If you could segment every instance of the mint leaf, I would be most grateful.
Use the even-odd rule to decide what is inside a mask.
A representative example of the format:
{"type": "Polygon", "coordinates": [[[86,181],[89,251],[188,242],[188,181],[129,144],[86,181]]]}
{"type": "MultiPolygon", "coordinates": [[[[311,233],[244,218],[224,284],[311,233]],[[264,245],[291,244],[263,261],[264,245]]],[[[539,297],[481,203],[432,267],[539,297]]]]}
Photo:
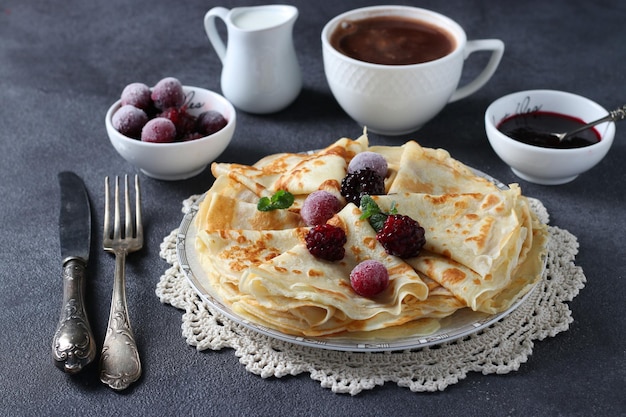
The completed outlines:
{"type": "Polygon", "coordinates": [[[387,214],[383,213],[379,213],[372,215],[369,219],[370,224],[374,230],[378,233],[379,231],[383,229],[384,224],[388,216],[387,214]]]}
{"type": "Polygon", "coordinates": [[[361,197],[360,203],[360,207],[362,214],[360,217],[361,220],[369,219],[373,215],[381,213],[380,209],[376,202],[368,195],[365,195],[361,197]]]}
{"type": "Polygon", "coordinates": [[[260,211],[268,211],[272,210],[271,206],[271,202],[269,198],[267,197],[263,197],[258,201],[257,205],[257,209],[260,211]]]}
{"type": "Polygon", "coordinates": [[[290,207],[294,202],[294,196],[290,192],[283,190],[279,190],[272,196],[271,201],[272,205],[277,209],[286,209],[290,207]]]}
{"type": "Polygon", "coordinates": [[[368,195],[364,195],[361,199],[360,204],[360,208],[362,212],[360,219],[363,220],[368,219],[369,222],[373,229],[377,232],[382,229],[386,219],[388,215],[382,212],[376,202],[368,195]]]}
{"type": "Polygon", "coordinates": [[[257,204],[257,209],[260,211],[269,211],[279,209],[286,209],[290,207],[294,202],[294,196],[290,192],[283,190],[278,190],[271,198],[265,197],[260,198],[257,204]]]}
{"type": "Polygon", "coordinates": [[[390,215],[398,213],[395,200],[391,203],[390,212],[386,213],[382,211],[373,198],[368,195],[364,195],[360,201],[360,207],[362,214],[360,220],[368,219],[369,223],[376,232],[378,232],[382,229],[387,218],[390,215]]]}

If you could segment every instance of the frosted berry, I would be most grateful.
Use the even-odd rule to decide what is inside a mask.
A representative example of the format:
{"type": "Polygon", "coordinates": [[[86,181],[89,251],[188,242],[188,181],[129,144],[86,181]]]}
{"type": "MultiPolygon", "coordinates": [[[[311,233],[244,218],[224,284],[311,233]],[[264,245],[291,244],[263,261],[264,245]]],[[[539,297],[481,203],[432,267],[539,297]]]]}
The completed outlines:
{"type": "Polygon", "coordinates": [[[141,137],[142,141],[158,143],[165,143],[174,142],[176,138],[176,128],[174,124],[171,120],[162,117],[158,117],[148,121],[142,130],[141,137]]]}
{"type": "Polygon", "coordinates": [[[341,194],[345,197],[347,201],[359,206],[362,195],[381,195],[385,194],[384,178],[380,176],[377,172],[369,168],[365,168],[353,173],[348,173],[342,181],[341,188],[341,194]]]}
{"type": "Polygon", "coordinates": [[[330,261],[337,261],[342,259],[345,255],[345,250],[344,246],[347,241],[346,233],[342,228],[328,224],[317,225],[310,229],[305,237],[306,245],[309,251],[314,257],[330,261]]]}
{"type": "Polygon", "coordinates": [[[167,77],[162,79],[151,89],[145,84],[137,82],[126,85],[120,97],[121,107],[113,116],[112,120],[114,127],[124,135],[149,142],[164,143],[190,141],[210,135],[223,128],[228,123],[222,114],[216,111],[206,111],[197,117],[190,113],[185,102],[186,98],[180,81],[173,77],[167,77]],[[146,128],[149,122],[156,119],[166,119],[171,123],[166,123],[162,120],[152,123],[146,128]],[[172,136],[172,123],[175,131],[172,136]]]}
{"type": "Polygon", "coordinates": [[[369,151],[365,151],[357,154],[350,162],[348,166],[348,173],[354,173],[366,168],[372,169],[383,178],[386,177],[388,169],[388,164],[385,158],[381,155],[377,153],[369,151]]]}
{"type": "Polygon", "coordinates": [[[154,87],[151,94],[152,101],[153,101],[156,108],[160,110],[164,110],[168,108],[180,108],[184,103],[185,98],[182,86],[179,80],[173,77],[166,77],[159,81],[154,87]]]}
{"type": "Polygon", "coordinates": [[[341,204],[338,198],[330,192],[322,190],[318,190],[308,195],[302,205],[300,212],[302,218],[307,225],[312,226],[325,223],[341,209],[341,204]]]}
{"type": "Polygon", "coordinates": [[[146,84],[142,83],[136,82],[127,85],[123,90],[121,96],[121,106],[129,104],[134,106],[147,112],[151,109],[153,105],[151,97],[151,93],[150,89],[146,84]]]}
{"type": "Polygon", "coordinates": [[[350,273],[350,282],[353,289],[356,293],[364,297],[373,297],[386,289],[389,284],[389,273],[385,266],[381,263],[375,260],[366,260],[356,265],[350,273]]]}
{"type": "Polygon", "coordinates": [[[213,134],[225,127],[227,123],[227,121],[220,112],[214,110],[210,110],[202,113],[198,116],[195,127],[197,132],[206,136],[213,134]]]}
{"type": "Polygon", "coordinates": [[[139,139],[141,135],[142,129],[148,121],[148,116],[143,110],[131,105],[124,105],[117,110],[113,115],[111,121],[114,128],[124,135],[135,139],[139,139]]]}
{"type": "Polygon", "coordinates": [[[187,141],[191,141],[205,137],[206,136],[196,132],[190,132],[190,133],[183,135],[179,140],[184,142],[187,141]]]}
{"type": "Polygon", "coordinates": [[[172,121],[176,128],[176,139],[180,141],[190,136],[197,131],[195,130],[196,118],[192,115],[188,113],[185,107],[180,108],[169,108],[158,114],[157,117],[163,117],[172,121]]]}
{"type": "Polygon", "coordinates": [[[409,258],[417,256],[425,243],[425,230],[420,226],[418,222],[408,216],[397,214],[393,214],[388,216],[383,225],[383,228],[375,236],[389,254],[403,258],[409,258]]]}

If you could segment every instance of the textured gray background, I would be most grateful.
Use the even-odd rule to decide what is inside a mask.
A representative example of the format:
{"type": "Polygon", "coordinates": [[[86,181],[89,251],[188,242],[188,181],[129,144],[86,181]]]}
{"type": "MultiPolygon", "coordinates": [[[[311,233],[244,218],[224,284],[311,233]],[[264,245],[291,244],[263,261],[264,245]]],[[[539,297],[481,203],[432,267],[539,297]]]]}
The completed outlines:
{"type": "MultiPolygon", "coordinates": [[[[156,0],[90,2],[78,1],[6,0],[0,3],[0,226],[2,233],[0,256],[0,415],[477,415],[625,415],[624,393],[626,374],[624,304],[626,298],[624,190],[625,125],[619,125],[615,145],[600,165],[570,184],[548,188],[520,181],[525,194],[541,199],[550,212],[552,223],[577,235],[581,247],[576,263],[584,268],[589,283],[571,304],[574,321],[569,331],[535,344],[532,356],[517,372],[501,375],[468,374],[467,378],[439,393],[419,394],[389,383],[354,397],[333,394],[305,375],[263,379],[246,371],[231,350],[199,352],[185,344],[180,328],[182,312],[160,303],[153,290],[167,265],[158,255],[160,241],[181,222],[181,200],[208,189],[212,180],[208,170],[196,178],[179,182],[161,182],[142,176],[147,238],[145,247],[128,265],[128,294],[132,321],[143,358],[144,374],[139,382],[121,395],[100,384],[95,365],[73,378],[55,369],[50,358],[50,340],[59,315],[61,291],[58,233],[58,171],[73,170],[84,178],[93,202],[95,238],[100,243],[103,206],[103,176],[135,172],[109,144],[104,125],[104,113],[128,82],[140,81],[152,85],[165,76],[175,76],[185,83],[219,91],[220,64],[203,31],[203,14],[217,2],[156,0]]],[[[611,108],[626,102],[624,27],[626,7],[622,2],[555,1],[533,0],[518,2],[427,0],[420,2],[396,2],[431,8],[458,20],[471,39],[498,37],[506,43],[506,53],[497,73],[488,85],[471,97],[450,105],[419,132],[398,138],[369,135],[373,144],[398,144],[413,138],[425,146],[446,148],[457,158],[506,182],[518,181],[487,145],[482,118],[488,103],[505,94],[522,89],[551,88],[579,93],[611,108]]],[[[254,116],[240,112],[235,138],[219,160],[249,163],[269,153],[320,148],[342,136],[357,137],[361,129],[344,114],[331,96],[324,77],[319,36],[324,23],[340,12],[377,3],[373,1],[295,1],[301,12],[293,35],[304,77],[304,88],[298,100],[284,112],[268,116],[254,116]]],[[[95,244],[93,249],[88,290],[89,312],[99,348],[104,337],[112,283],[113,259],[95,244]]],[[[470,75],[483,61],[479,55],[466,65],[470,75]]],[[[255,2],[223,1],[220,6],[250,5],[255,2]]]]}

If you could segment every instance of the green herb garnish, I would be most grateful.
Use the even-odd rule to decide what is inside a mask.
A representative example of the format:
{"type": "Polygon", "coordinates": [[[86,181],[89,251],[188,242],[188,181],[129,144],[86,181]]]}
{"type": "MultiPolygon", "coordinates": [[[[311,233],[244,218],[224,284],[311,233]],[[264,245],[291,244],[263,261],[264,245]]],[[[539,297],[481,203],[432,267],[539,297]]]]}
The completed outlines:
{"type": "Polygon", "coordinates": [[[375,231],[378,232],[382,229],[387,218],[391,214],[397,214],[397,210],[395,207],[395,202],[392,202],[390,213],[386,213],[382,211],[375,201],[369,195],[365,195],[361,197],[360,204],[360,208],[362,212],[360,219],[363,220],[368,219],[370,224],[375,231]]]}
{"type": "Polygon", "coordinates": [[[286,209],[290,207],[294,202],[294,196],[290,192],[283,190],[278,190],[271,198],[267,197],[263,197],[258,201],[257,208],[260,211],[269,211],[279,209],[286,209]]]}

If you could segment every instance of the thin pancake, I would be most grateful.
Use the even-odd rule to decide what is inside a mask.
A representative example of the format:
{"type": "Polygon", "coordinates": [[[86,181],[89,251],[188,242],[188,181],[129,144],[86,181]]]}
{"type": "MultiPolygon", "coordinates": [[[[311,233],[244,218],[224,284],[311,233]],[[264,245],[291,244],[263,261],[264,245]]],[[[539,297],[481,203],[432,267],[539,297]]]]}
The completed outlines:
{"type": "Polygon", "coordinates": [[[199,230],[196,242],[196,248],[212,287],[219,292],[226,302],[231,303],[243,296],[239,290],[239,282],[241,274],[248,269],[268,261],[298,244],[302,241],[302,234],[306,233],[306,229],[294,228],[293,229],[275,230],[199,230]]]}
{"type": "Polygon", "coordinates": [[[206,230],[210,231],[217,230],[241,229],[264,230],[269,230],[290,229],[305,226],[304,222],[298,212],[286,210],[258,211],[256,204],[243,201],[219,194],[210,194],[205,197],[207,200],[200,208],[197,214],[197,223],[200,227],[200,230],[206,230]]]}
{"type": "Polygon", "coordinates": [[[515,209],[516,202],[520,192],[518,186],[506,191],[498,190],[488,193],[432,195],[419,193],[406,193],[372,197],[383,210],[389,212],[393,204],[400,214],[407,215],[419,222],[426,232],[426,250],[443,255],[469,267],[485,278],[491,272],[510,259],[502,255],[509,252],[509,247],[517,248],[526,237],[515,209]]]}
{"type": "Polygon", "coordinates": [[[404,333],[425,334],[436,330],[440,320],[465,307],[488,313],[497,313],[509,307],[532,287],[542,272],[547,233],[544,225],[540,225],[516,184],[511,185],[509,190],[501,190],[489,181],[476,175],[470,168],[455,160],[445,150],[424,148],[412,141],[400,146],[369,146],[367,135],[355,140],[344,138],[319,151],[299,154],[285,153],[267,156],[251,166],[213,163],[211,168],[216,180],[200,205],[196,220],[198,231],[197,250],[210,284],[235,313],[256,323],[293,335],[386,339],[403,337],[404,333]],[[363,151],[377,152],[385,158],[389,167],[385,182],[386,195],[373,197],[385,212],[393,207],[418,221],[426,230],[426,244],[420,256],[404,260],[388,254],[377,240],[375,232],[356,206],[348,204],[328,222],[344,229],[347,237],[346,256],[339,262],[323,261],[311,256],[303,239],[308,230],[298,213],[303,202],[312,191],[325,189],[339,196],[340,184],[352,157],[363,151]],[[360,297],[350,288],[349,275],[354,266],[365,259],[374,259],[384,264],[390,274],[390,286],[373,298],[360,297]],[[294,195],[295,202],[289,209],[261,212],[255,208],[259,198],[272,196],[278,190],[286,190],[294,195]]]}
{"type": "Polygon", "coordinates": [[[400,162],[393,161],[392,164],[398,166],[398,171],[393,182],[388,190],[388,194],[409,192],[416,193],[425,193],[435,195],[454,193],[486,193],[494,191],[497,187],[489,181],[474,174],[469,167],[452,158],[448,152],[442,149],[423,148],[414,141],[409,141],[402,146],[403,150],[400,162]]]}
{"type": "Polygon", "coordinates": [[[300,244],[262,264],[251,268],[241,275],[239,287],[241,292],[253,296],[259,308],[275,312],[281,311],[294,317],[283,318],[279,328],[290,333],[299,332],[310,335],[326,332],[335,333],[343,330],[341,326],[328,326],[328,321],[345,317],[347,327],[363,326],[358,330],[368,330],[401,324],[417,318],[403,308],[408,299],[425,300],[428,294],[428,288],[415,271],[401,259],[387,254],[375,238],[375,234],[367,222],[359,219],[360,211],[354,204],[349,204],[330,221],[345,228],[348,241],[346,245],[346,256],[339,262],[323,262],[313,257],[304,244],[300,244]],[[385,265],[389,271],[390,281],[389,287],[375,298],[365,298],[356,296],[349,283],[350,272],[357,264],[366,259],[376,259],[385,265]]]}

